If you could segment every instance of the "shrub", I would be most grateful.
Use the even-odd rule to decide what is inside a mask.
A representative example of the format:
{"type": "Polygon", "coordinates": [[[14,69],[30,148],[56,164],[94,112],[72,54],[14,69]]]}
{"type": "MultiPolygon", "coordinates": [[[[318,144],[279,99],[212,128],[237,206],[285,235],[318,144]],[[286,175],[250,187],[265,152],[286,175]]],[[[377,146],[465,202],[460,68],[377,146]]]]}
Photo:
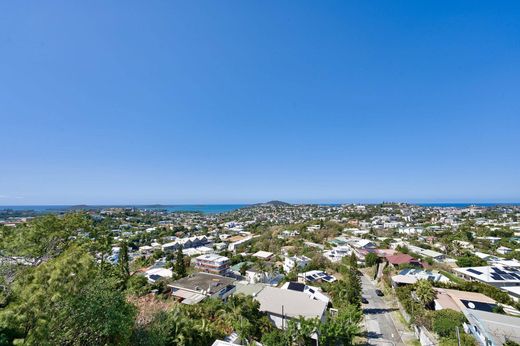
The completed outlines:
{"type": "Polygon", "coordinates": [[[433,319],[432,323],[433,331],[442,337],[456,337],[456,329],[457,325],[462,330],[462,323],[466,321],[464,314],[455,311],[450,309],[444,309],[437,311],[433,312],[433,319]]]}

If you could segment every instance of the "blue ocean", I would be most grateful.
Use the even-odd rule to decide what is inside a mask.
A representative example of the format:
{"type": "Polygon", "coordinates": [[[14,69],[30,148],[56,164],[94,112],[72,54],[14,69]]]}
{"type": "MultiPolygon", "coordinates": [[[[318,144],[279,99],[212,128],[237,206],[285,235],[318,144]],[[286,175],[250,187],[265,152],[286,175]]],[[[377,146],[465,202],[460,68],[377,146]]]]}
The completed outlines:
{"type": "Polygon", "coordinates": [[[100,209],[112,207],[135,208],[145,210],[165,210],[169,212],[198,212],[206,214],[213,214],[233,211],[248,206],[244,204],[187,204],[185,205],[88,205],[82,206],[60,205],[34,205],[0,206],[0,210],[10,209],[16,211],[33,211],[38,213],[61,212],[73,209],[100,209]]]}
{"type": "MultiPolygon", "coordinates": [[[[33,211],[39,213],[63,212],[72,209],[99,209],[112,207],[135,208],[145,210],[165,210],[169,212],[198,212],[206,214],[212,214],[223,213],[232,211],[249,206],[248,204],[184,204],[180,205],[88,205],[82,206],[60,205],[28,205],[6,206],[0,206],[0,210],[4,210],[8,209],[16,211],[33,211]]],[[[518,206],[520,203],[504,203],[499,202],[495,203],[410,203],[417,205],[427,207],[444,207],[465,208],[471,206],[475,206],[490,207],[500,205],[505,205],[518,206]]],[[[319,205],[337,206],[341,204],[330,203],[319,205]]]]}

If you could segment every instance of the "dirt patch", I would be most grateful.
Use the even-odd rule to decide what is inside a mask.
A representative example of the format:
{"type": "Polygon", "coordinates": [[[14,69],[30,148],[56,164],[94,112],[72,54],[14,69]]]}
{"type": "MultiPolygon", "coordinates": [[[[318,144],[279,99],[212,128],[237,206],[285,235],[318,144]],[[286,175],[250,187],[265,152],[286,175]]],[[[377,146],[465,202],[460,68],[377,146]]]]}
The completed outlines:
{"type": "Polygon", "coordinates": [[[141,297],[134,296],[130,296],[126,299],[135,306],[136,306],[138,310],[138,314],[136,320],[137,325],[145,325],[150,323],[153,319],[154,315],[162,311],[167,311],[171,309],[177,303],[171,299],[162,299],[153,294],[149,294],[141,297]]]}

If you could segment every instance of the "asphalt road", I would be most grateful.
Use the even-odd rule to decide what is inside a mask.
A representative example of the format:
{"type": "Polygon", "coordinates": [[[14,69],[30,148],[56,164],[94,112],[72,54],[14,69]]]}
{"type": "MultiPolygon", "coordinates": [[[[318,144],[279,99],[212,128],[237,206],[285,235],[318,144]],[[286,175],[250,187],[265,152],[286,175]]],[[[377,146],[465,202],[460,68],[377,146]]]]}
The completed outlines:
{"type": "Polygon", "coordinates": [[[365,325],[367,330],[368,344],[371,345],[405,345],[402,340],[399,333],[394,324],[391,314],[394,309],[389,308],[381,297],[377,296],[375,292],[376,287],[364,274],[361,278],[363,291],[362,295],[368,300],[368,304],[362,304],[363,310],[365,317],[365,325]]]}

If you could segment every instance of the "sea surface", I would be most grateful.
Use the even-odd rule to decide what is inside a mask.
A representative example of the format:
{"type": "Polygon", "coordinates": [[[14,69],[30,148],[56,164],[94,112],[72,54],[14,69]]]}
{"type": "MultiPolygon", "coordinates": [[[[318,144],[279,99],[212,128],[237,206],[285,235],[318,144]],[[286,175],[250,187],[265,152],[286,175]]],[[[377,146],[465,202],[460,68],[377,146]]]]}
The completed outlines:
{"type": "MultiPolygon", "coordinates": [[[[8,209],[16,211],[32,211],[38,213],[47,213],[67,211],[73,209],[100,209],[112,207],[133,208],[144,210],[165,210],[169,212],[198,212],[206,214],[214,214],[228,212],[249,206],[249,204],[185,204],[181,205],[83,205],[79,206],[65,205],[30,205],[0,206],[0,211],[8,209]]],[[[471,206],[492,207],[492,206],[503,205],[519,206],[520,203],[504,203],[498,202],[496,203],[410,203],[417,205],[427,207],[441,207],[464,208],[471,206]]],[[[340,204],[329,203],[331,204],[319,204],[330,206],[339,206],[340,204]]]]}
{"type": "Polygon", "coordinates": [[[28,205],[6,206],[0,206],[0,210],[10,209],[16,211],[33,211],[39,213],[60,212],[72,209],[92,209],[115,208],[119,207],[122,208],[135,208],[143,210],[165,210],[169,212],[198,212],[206,214],[213,214],[233,211],[248,206],[245,204],[188,204],[184,205],[84,205],[80,206],[62,205],[28,205]]]}

